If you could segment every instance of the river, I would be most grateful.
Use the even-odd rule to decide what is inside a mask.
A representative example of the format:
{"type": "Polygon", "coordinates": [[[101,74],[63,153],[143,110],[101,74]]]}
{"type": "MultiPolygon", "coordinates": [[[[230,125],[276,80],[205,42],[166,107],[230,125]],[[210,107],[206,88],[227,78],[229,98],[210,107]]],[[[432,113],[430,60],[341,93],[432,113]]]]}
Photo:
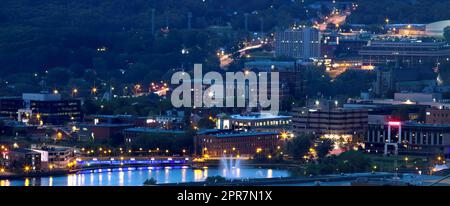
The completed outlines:
{"type": "Polygon", "coordinates": [[[166,183],[196,182],[203,181],[209,176],[215,176],[219,175],[229,178],[241,179],[252,178],[269,178],[286,177],[290,176],[290,172],[286,170],[278,169],[259,168],[251,167],[244,167],[230,171],[224,170],[218,168],[196,169],[178,166],[176,167],[133,167],[125,168],[103,169],[87,170],[72,174],[68,174],[64,176],[27,178],[23,179],[5,180],[0,180],[0,186],[142,186],[145,180],[152,178],[156,179],[157,184],[166,183]]]}

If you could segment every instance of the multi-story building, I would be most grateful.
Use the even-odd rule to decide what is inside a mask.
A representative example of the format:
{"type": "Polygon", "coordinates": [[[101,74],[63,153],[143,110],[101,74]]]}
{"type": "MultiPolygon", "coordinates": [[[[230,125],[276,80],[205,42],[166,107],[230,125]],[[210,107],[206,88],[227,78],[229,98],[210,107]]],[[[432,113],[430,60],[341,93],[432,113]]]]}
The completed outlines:
{"type": "Polygon", "coordinates": [[[360,109],[338,108],[339,107],[331,108],[317,107],[319,108],[310,107],[308,108],[294,108],[293,123],[293,130],[296,135],[307,133],[334,139],[338,139],[345,136],[345,138],[350,138],[354,135],[360,135],[364,133],[368,123],[368,113],[367,109],[360,109]]]}
{"type": "Polygon", "coordinates": [[[387,96],[389,93],[403,91],[422,92],[424,88],[431,87],[437,85],[437,74],[430,68],[389,68],[377,67],[376,70],[376,80],[374,83],[374,91],[377,95],[382,97],[387,96]]]}
{"type": "Polygon", "coordinates": [[[359,51],[359,54],[362,58],[363,64],[370,65],[382,65],[392,63],[397,63],[401,65],[410,66],[418,65],[427,63],[435,64],[439,62],[443,62],[450,58],[450,46],[443,42],[426,42],[404,41],[371,41],[359,51]]]}
{"type": "Polygon", "coordinates": [[[217,119],[216,124],[216,128],[225,130],[232,129],[241,131],[245,131],[249,130],[270,132],[271,131],[278,132],[291,130],[292,116],[277,115],[273,115],[269,113],[251,113],[246,115],[238,115],[222,116],[217,119]]]}
{"type": "Polygon", "coordinates": [[[122,134],[125,129],[134,127],[134,124],[120,123],[99,123],[97,124],[81,124],[79,125],[80,129],[80,137],[85,140],[89,140],[102,141],[111,140],[120,142],[121,137],[122,139],[122,134]]]}
{"type": "Polygon", "coordinates": [[[74,149],[68,147],[54,146],[43,146],[45,147],[30,149],[35,152],[40,153],[41,158],[41,162],[43,166],[46,165],[49,169],[56,168],[66,168],[68,163],[73,159],[74,155],[74,149]]]}
{"type": "Polygon", "coordinates": [[[426,108],[425,122],[428,124],[432,124],[449,125],[450,128],[450,109],[446,108],[441,109],[435,108],[428,108],[427,110],[426,108]]]}
{"type": "Polygon", "coordinates": [[[77,99],[71,99],[63,100],[59,94],[54,94],[32,93],[34,94],[27,93],[23,93],[23,99],[25,103],[25,109],[30,111],[35,114],[37,118],[45,124],[61,124],[68,121],[73,121],[81,119],[81,101],[77,99]]]}
{"type": "Polygon", "coordinates": [[[17,97],[2,97],[4,98],[0,98],[0,115],[2,116],[16,118],[18,110],[24,108],[24,103],[22,99],[23,98],[17,97]]]}
{"type": "Polygon", "coordinates": [[[276,31],[275,38],[275,52],[276,56],[282,56],[306,60],[313,58],[320,58],[320,33],[318,29],[312,28],[298,28],[300,29],[295,29],[277,32],[276,31]]]}
{"type": "Polygon", "coordinates": [[[257,154],[272,154],[283,147],[285,136],[277,132],[243,132],[227,130],[208,130],[199,132],[194,138],[195,154],[200,156],[219,157],[230,155],[244,157],[252,157],[257,154]]]}
{"type": "Polygon", "coordinates": [[[0,99],[0,114],[4,116],[8,116],[16,118],[22,122],[34,124],[62,124],[68,121],[75,121],[81,119],[81,101],[77,99],[71,99],[63,100],[60,94],[38,93],[24,93],[21,98],[19,97],[4,98],[0,99]]]}
{"type": "MultiPolygon", "coordinates": [[[[139,141],[142,138],[154,138],[155,143],[159,141],[163,142],[167,142],[167,139],[171,139],[172,141],[176,141],[178,137],[179,138],[187,136],[185,131],[175,130],[153,129],[155,128],[144,128],[136,127],[134,128],[128,128],[124,130],[123,131],[124,138],[125,142],[125,145],[129,146],[133,146],[135,142],[139,141]]],[[[149,147],[158,147],[158,145],[139,145],[144,148],[149,147]]]]}
{"type": "Polygon", "coordinates": [[[294,61],[281,61],[263,60],[257,60],[253,61],[245,62],[245,68],[252,70],[266,71],[269,72],[275,70],[287,70],[294,69],[296,66],[296,62],[294,61]]]}
{"type": "Polygon", "coordinates": [[[16,148],[9,151],[8,156],[9,163],[9,167],[13,169],[14,170],[23,171],[27,172],[38,171],[41,169],[41,154],[37,152],[33,151],[29,149],[20,148],[16,148]]]}
{"type": "Polygon", "coordinates": [[[450,127],[447,125],[425,124],[421,124],[409,122],[390,121],[379,124],[369,124],[365,137],[365,148],[367,152],[374,153],[392,153],[392,152],[400,154],[425,155],[444,155],[449,158],[450,150],[450,127]]]}

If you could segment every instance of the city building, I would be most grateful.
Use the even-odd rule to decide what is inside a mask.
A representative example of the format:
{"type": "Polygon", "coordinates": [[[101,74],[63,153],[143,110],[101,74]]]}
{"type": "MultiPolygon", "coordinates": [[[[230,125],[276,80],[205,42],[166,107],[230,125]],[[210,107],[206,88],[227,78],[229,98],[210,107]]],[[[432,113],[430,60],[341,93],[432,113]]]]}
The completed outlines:
{"type": "Polygon", "coordinates": [[[312,59],[316,59],[321,57],[320,52],[320,33],[318,29],[312,28],[301,28],[297,29],[293,29],[284,31],[276,32],[275,37],[275,55],[278,57],[289,57],[297,59],[301,59],[305,60],[312,59]]]}
{"type": "Polygon", "coordinates": [[[280,100],[282,100],[289,97],[293,97],[300,98],[304,95],[306,87],[306,82],[304,78],[303,72],[299,69],[294,69],[296,70],[287,70],[277,71],[279,74],[279,79],[280,85],[279,92],[280,100]]]}
{"type": "Polygon", "coordinates": [[[355,39],[343,38],[338,41],[337,51],[335,51],[339,54],[344,54],[348,56],[358,56],[358,52],[365,46],[367,45],[368,41],[368,40],[356,38],[355,39]]]}
{"type": "Polygon", "coordinates": [[[298,135],[306,133],[313,134],[326,138],[335,139],[339,139],[343,138],[349,140],[364,134],[366,128],[368,123],[368,109],[363,109],[343,108],[336,106],[320,106],[320,104],[327,104],[323,101],[321,102],[317,101],[315,107],[293,108],[293,130],[295,135],[298,135]]]}
{"type": "Polygon", "coordinates": [[[450,56],[450,46],[443,42],[429,42],[407,41],[369,41],[369,43],[358,52],[362,59],[364,65],[386,65],[392,63],[410,67],[422,64],[434,64],[446,61],[450,56]]]}
{"type": "Polygon", "coordinates": [[[394,96],[394,100],[397,101],[401,101],[408,102],[406,101],[417,102],[434,102],[438,101],[442,99],[442,94],[438,93],[424,93],[406,92],[402,92],[398,93],[395,93],[394,96]]]}
{"type": "Polygon", "coordinates": [[[425,88],[430,87],[437,85],[437,75],[431,68],[427,69],[423,68],[391,68],[378,67],[376,70],[376,80],[374,83],[374,91],[376,95],[383,97],[395,92],[407,91],[414,92],[422,92],[425,88]]]}
{"type": "Polygon", "coordinates": [[[246,115],[229,115],[231,116],[224,115],[217,118],[216,124],[216,128],[222,130],[226,130],[231,129],[239,131],[263,131],[267,132],[272,131],[274,132],[289,131],[291,130],[292,116],[277,115],[273,115],[269,113],[250,113],[246,115]]]}
{"type": "Polygon", "coordinates": [[[393,120],[379,124],[369,124],[365,138],[365,148],[367,152],[372,153],[397,154],[426,155],[424,156],[441,155],[445,155],[445,157],[449,157],[450,151],[450,128],[448,125],[422,124],[410,122],[391,121],[393,120]]]}
{"type": "MultiPolygon", "coordinates": [[[[41,124],[62,124],[69,121],[75,121],[81,119],[81,101],[78,99],[69,99],[63,100],[59,94],[53,94],[31,93],[23,93],[23,99],[25,103],[25,109],[30,110],[32,114],[36,114],[36,117],[41,124]]],[[[19,118],[20,120],[20,113],[19,118]]]]}
{"type": "Polygon", "coordinates": [[[426,25],[424,24],[390,24],[385,26],[387,27],[385,28],[389,29],[390,33],[396,35],[402,36],[415,37],[426,36],[427,34],[426,29],[426,25]]]}
{"type": "Polygon", "coordinates": [[[51,124],[55,125],[62,124],[69,121],[81,120],[81,101],[77,99],[71,99],[63,100],[60,94],[38,93],[25,93],[20,97],[0,98],[0,115],[16,118],[20,121],[29,124],[51,124]]]}
{"type": "Polygon", "coordinates": [[[85,117],[84,116],[84,121],[87,122],[94,124],[132,124],[136,121],[136,117],[132,115],[89,115],[85,117]]]}
{"type": "Polygon", "coordinates": [[[450,109],[446,108],[429,108],[427,109],[426,110],[426,116],[425,114],[426,121],[425,119],[426,124],[432,124],[449,125],[450,128],[450,109]]]}
{"type": "Polygon", "coordinates": [[[194,139],[195,154],[199,156],[208,157],[212,158],[226,156],[230,155],[244,157],[252,157],[258,154],[268,155],[274,153],[282,148],[284,144],[284,140],[289,136],[274,132],[247,132],[227,130],[207,130],[198,132],[194,139]]]}
{"type": "Polygon", "coordinates": [[[73,148],[58,146],[44,146],[42,147],[36,148],[32,148],[31,150],[40,154],[42,167],[44,168],[46,167],[50,169],[57,168],[66,168],[69,162],[71,162],[74,157],[74,150],[73,148]]]}
{"type": "MultiPolygon", "coordinates": [[[[154,137],[156,143],[158,138],[170,138],[170,139],[175,141],[176,139],[180,137],[184,137],[187,133],[185,131],[175,130],[166,130],[162,129],[146,128],[136,127],[134,128],[128,128],[124,130],[123,131],[124,138],[126,146],[131,146],[135,143],[133,142],[139,141],[140,138],[150,138],[154,137]]],[[[159,145],[141,145],[139,146],[146,147],[156,147],[159,145]]]]}
{"type": "Polygon", "coordinates": [[[294,69],[296,66],[296,62],[294,61],[281,61],[263,60],[255,60],[257,61],[253,61],[245,62],[245,68],[247,68],[251,70],[256,70],[269,72],[275,70],[285,70],[294,69]]]}
{"type": "Polygon", "coordinates": [[[14,170],[25,172],[39,171],[41,168],[41,154],[32,150],[23,148],[16,148],[10,150],[8,156],[9,163],[9,167],[14,170]]]}
{"type": "Polygon", "coordinates": [[[432,36],[442,37],[444,33],[444,29],[449,26],[450,26],[450,20],[445,20],[443,21],[434,22],[429,24],[428,23],[425,27],[427,28],[425,30],[427,35],[432,36]]]}
{"type": "MultiPolygon", "coordinates": [[[[411,102],[406,101],[398,104],[397,103],[391,104],[387,101],[378,103],[374,102],[367,100],[369,101],[359,101],[361,102],[354,101],[350,101],[342,106],[345,108],[354,109],[368,109],[368,123],[370,124],[374,123],[379,124],[383,123],[395,116],[400,119],[407,120],[412,120],[418,122],[424,122],[424,111],[431,106],[418,104],[411,102]]],[[[400,102],[398,101],[392,101],[393,102],[400,102]]]]}
{"type": "Polygon", "coordinates": [[[0,115],[2,116],[14,118],[17,118],[17,114],[18,110],[24,108],[24,103],[21,97],[3,97],[1,98],[0,99],[0,115]]]}
{"type": "Polygon", "coordinates": [[[122,137],[122,133],[125,129],[134,127],[135,125],[134,124],[120,123],[100,123],[96,124],[81,124],[79,125],[80,129],[80,135],[81,139],[88,140],[102,141],[111,140],[116,140],[119,142],[122,137]]]}
{"type": "Polygon", "coordinates": [[[165,115],[158,115],[153,118],[150,118],[149,121],[154,121],[158,126],[159,124],[159,128],[169,130],[182,130],[186,127],[185,122],[185,116],[184,111],[170,110],[168,112],[167,110],[165,115]]]}

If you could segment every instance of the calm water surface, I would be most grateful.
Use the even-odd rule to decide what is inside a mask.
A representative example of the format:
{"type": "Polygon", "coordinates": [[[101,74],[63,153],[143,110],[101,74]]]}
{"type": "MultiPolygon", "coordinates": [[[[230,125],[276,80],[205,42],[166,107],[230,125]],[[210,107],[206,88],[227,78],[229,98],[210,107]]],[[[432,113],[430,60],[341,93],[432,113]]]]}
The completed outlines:
{"type": "Polygon", "coordinates": [[[200,169],[196,169],[185,167],[149,167],[129,168],[102,169],[81,171],[81,172],[74,174],[69,174],[65,176],[50,177],[30,178],[15,180],[0,180],[0,185],[3,186],[86,186],[142,186],[144,181],[150,178],[155,178],[158,184],[165,183],[192,182],[204,181],[209,176],[216,176],[218,175],[226,177],[230,179],[235,178],[239,179],[246,178],[269,178],[286,177],[290,175],[289,171],[278,169],[256,168],[242,167],[244,168],[229,170],[225,170],[217,168],[200,169]]]}

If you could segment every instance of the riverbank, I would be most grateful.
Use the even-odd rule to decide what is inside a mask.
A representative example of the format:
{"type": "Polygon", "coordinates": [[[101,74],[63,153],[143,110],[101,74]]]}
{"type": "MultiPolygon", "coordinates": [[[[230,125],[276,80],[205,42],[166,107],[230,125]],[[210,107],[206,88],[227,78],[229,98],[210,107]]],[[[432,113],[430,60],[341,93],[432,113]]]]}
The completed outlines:
{"type": "MultiPolygon", "coordinates": [[[[102,170],[122,168],[130,168],[151,167],[165,167],[170,166],[165,164],[157,165],[143,165],[145,164],[137,165],[127,165],[123,164],[125,165],[99,165],[79,168],[75,169],[67,170],[56,170],[43,172],[25,173],[11,173],[1,174],[0,176],[0,180],[14,180],[28,178],[49,177],[54,177],[63,176],[71,174],[75,174],[79,172],[95,170],[102,170]]],[[[184,165],[177,165],[178,167],[189,166],[191,166],[187,164],[182,164],[184,165]]]]}
{"type": "Polygon", "coordinates": [[[14,180],[28,178],[44,177],[57,176],[64,176],[70,174],[76,173],[76,171],[66,170],[55,170],[53,171],[42,172],[28,173],[9,173],[0,175],[0,180],[14,180]]]}
{"type": "MultiPolygon", "coordinates": [[[[290,185],[310,183],[331,182],[337,182],[352,181],[356,180],[360,178],[381,179],[392,179],[396,175],[391,173],[377,173],[373,174],[363,173],[357,173],[359,174],[336,175],[327,175],[315,177],[293,177],[271,178],[245,179],[233,179],[225,181],[219,182],[196,182],[178,183],[160,184],[156,184],[156,186],[265,186],[290,185]]],[[[402,177],[401,173],[398,177],[402,177]]]]}

